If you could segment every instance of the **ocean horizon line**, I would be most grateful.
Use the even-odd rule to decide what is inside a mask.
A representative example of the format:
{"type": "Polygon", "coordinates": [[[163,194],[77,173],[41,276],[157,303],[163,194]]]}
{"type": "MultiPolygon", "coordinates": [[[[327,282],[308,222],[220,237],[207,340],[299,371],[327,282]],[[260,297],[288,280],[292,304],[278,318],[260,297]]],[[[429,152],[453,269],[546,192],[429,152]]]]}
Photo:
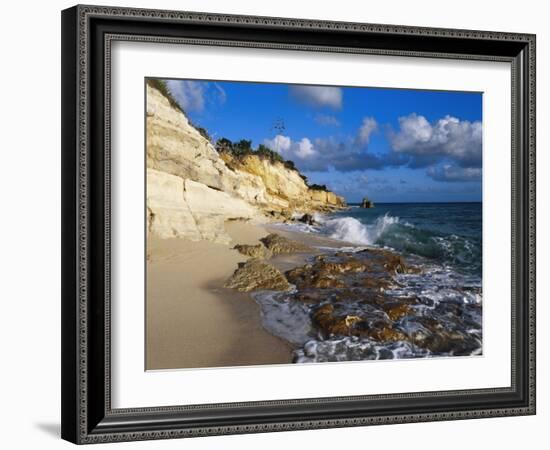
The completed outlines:
{"type": "MultiPolygon", "coordinates": [[[[481,201],[411,201],[407,202],[374,202],[375,205],[398,204],[465,204],[480,203],[484,203],[481,201]]],[[[346,200],[347,205],[360,205],[362,201],[353,202],[349,202],[346,200]]]]}

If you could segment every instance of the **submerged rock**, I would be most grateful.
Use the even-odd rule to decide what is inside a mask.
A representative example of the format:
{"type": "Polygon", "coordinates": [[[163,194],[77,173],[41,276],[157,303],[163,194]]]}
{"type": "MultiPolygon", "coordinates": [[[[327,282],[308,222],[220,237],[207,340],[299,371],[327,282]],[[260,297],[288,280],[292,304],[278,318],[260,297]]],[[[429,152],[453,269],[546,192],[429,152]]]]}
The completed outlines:
{"type": "Polygon", "coordinates": [[[386,326],[379,329],[367,330],[366,336],[376,341],[381,342],[390,342],[405,341],[409,338],[405,333],[390,326],[386,326]]]}
{"type": "Polygon", "coordinates": [[[363,320],[358,316],[353,316],[347,315],[338,317],[335,313],[335,307],[331,304],[325,304],[316,311],[313,316],[313,323],[328,336],[335,335],[350,335],[354,324],[363,320]]]}
{"type": "Polygon", "coordinates": [[[422,268],[408,264],[402,256],[391,251],[383,249],[366,249],[358,253],[365,253],[369,255],[373,269],[379,272],[386,272],[391,275],[400,274],[417,274],[422,273],[422,268]]]}
{"type": "Polygon", "coordinates": [[[287,279],[294,284],[300,289],[313,288],[323,289],[334,288],[344,288],[349,285],[340,276],[341,274],[366,272],[368,265],[354,259],[350,259],[342,262],[327,262],[323,259],[319,259],[313,265],[309,264],[291,270],[286,272],[287,279]]]}
{"type": "Polygon", "coordinates": [[[256,245],[238,244],[233,247],[237,251],[242,254],[248,256],[252,258],[263,259],[268,259],[272,257],[272,252],[261,243],[256,245]]]}
{"type": "Polygon", "coordinates": [[[286,312],[290,305],[309,317],[311,324],[309,339],[301,349],[295,350],[296,361],[336,361],[370,359],[424,357],[429,356],[477,355],[481,353],[481,303],[476,300],[478,288],[460,288],[455,292],[440,284],[445,278],[434,277],[433,268],[426,267],[421,271],[419,260],[405,259],[400,255],[387,249],[370,248],[354,252],[341,250],[308,257],[309,263],[284,272],[287,280],[296,286],[291,292],[275,294],[285,302],[274,302],[275,307],[286,312]],[[424,282],[433,283],[438,282],[434,287],[426,287],[424,282]],[[435,299],[431,297],[431,289],[438,291],[435,299]]]}
{"type": "Polygon", "coordinates": [[[235,289],[242,292],[247,292],[259,290],[277,290],[279,291],[288,290],[290,286],[283,274],[276,268],[269,264],[256,259],[252,259],[244,263],[241,263],[238,268],[226,282],[223,287],[235,289]]]}
{"type": "Polygon", "coordinates": [[[345,311],[340,312],[333,304],[324,304],[313,314],[313,322],[322,332],[326,337],[337,336],[354,336],[371,339],[378,342],[389,342],[404,341],[408,339],[407,335],[401,331],[394,328],[392,323],[375,312],[371,310],[370,318],[367,311],[357,314],[350,314],[345,311]]]}
{"type": "Polygon", "coordinates": [[[412,322],[417,326],[413,326],[409,334],[411,342],[420,347],[426,349],[435,354],[471,355],[470,354],[481,347],[480,334],[469,332],[461,325],[462,315],[455,315],[449,312],[447,315],[437,317],[411,317],[412,322]]]}
{"type": "Polygon", "coordinates": [[[382,309],[385,311],[388,316],[392,321],[396,321],[407,315],[411,314],[412,312],[411,306],[405,302],[390,302],[382,305],[382,309]]]}
{"type": "Polygon", "coordinates": [[[288,280],[300,289],[316,288],[321,289],[355,287],[364,287],[382,292],[394,285],[392,275],[398,272],[405,263],[401,260],[387,259],[380,259],[378,254],[371,253],[375,256],[371,260],[359,259],[349,254],[339,253],[337,257],[329,258],[323,256],[315,258],[314,263],[295,268],[284,273],[288,280]]]}
{"type": "Polygon", "coordinates": [[[305,252],[312,251],[310,247],[298,241],[291,240],[280,235],[273,233],[259,240],[274,254],[274,255],[284,253],[305,252]]]}

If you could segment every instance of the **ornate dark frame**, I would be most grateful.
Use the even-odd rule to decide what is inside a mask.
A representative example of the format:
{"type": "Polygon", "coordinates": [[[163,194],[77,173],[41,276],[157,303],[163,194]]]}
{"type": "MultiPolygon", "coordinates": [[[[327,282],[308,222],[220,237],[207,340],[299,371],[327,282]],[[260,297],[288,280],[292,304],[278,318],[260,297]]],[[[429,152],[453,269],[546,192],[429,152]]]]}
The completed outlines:
{"type": "Polygon", "coordinates": [[[382,424],[535,414],[535,35],[353,23],[90,6],[76,6],[62,12],[62,437],[75,443],[91,443],[382,424]],[[131,409],[112,409],[110,398],[110,47],[114,40],[248,47],[498,61],[510,62],[512,69],[512,360],[511,386],[503,388],[346,397],[337,397],[207,405],[193,405],[131,409]]]}

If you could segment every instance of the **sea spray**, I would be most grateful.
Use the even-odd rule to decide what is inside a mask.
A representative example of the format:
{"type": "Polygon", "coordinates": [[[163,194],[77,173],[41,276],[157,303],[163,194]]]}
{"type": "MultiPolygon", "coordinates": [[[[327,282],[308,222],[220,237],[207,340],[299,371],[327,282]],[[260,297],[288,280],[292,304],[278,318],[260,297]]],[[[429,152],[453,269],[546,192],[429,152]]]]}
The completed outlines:
{"type": "Polygon", "coordinates": [[[322,225],[322,232],[332,238],[356,244],[365,245],[370,245],[375,244],[382,235],[393,225],[399,223],[399,218],[386,214],[377,218],[373,224],[367,224],[361,223],[358,219],[351,217],[343,217],[326,220],[322,225]]]}

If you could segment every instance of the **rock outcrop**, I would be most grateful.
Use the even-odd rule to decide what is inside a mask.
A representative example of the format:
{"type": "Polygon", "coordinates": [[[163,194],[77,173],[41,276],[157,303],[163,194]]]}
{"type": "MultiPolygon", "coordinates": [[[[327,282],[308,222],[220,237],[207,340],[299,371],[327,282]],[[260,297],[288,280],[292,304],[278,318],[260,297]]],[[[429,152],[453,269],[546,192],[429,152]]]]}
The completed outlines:
{"type": "Polygon", "coordinates": [[[161,238],[180,237],[193,241],[202,240],[208,240],[228,244],[231,240],[224,230],[224,221],[229,220],[260,220],[259,213],[252,205],[241,199],[211,188],[203,184],[153,169],[147,169],[147,192],[148,232],[161,238]]]}
{"type": "Polygon", "coordinates": [[[241,263],[239,267],[224,285],[224,287],[235,289],[242,292],[247,292],[259,290],[273,290],[282,291],[290,289],[290,285],[283,274],[275,267],[262,261],[256,259],[252,259],[244,263],[241,263]]]}
{"type": "Polygon", "coordinates": [[[184,184],[185,180],[183,178],[153,169],[147,169],[147,232],[162,238],[177,237],[184,237],[190,240],[201,240],[202,236],[198,228],[196,221],[191,212],[184,196],[184,184]]]}
{"type": "Polygon", "coordinates": [[[318,224],[314,217],[310,214],[306,213],[296,220],[298,220],[298,221],[306,224],[311,226],[318,225],[318,224]]]}
{"type": "Polygon", "coordinates": [[[272,257],[272,252],[266,247],[262,243],[254,245],[242,244],[238,244],[233,247],[240,253],[251,258],[262,259],[268,259],[272,257]]]}
{"type": "Polygon", "coordinates": [[[371,201],[368,197],[364,197],[360,205],[361,208],[373,208],[374,206],[374,202],[371,201]]]}
{"type": "Polygon", "coordinates": [[[147,85],[147,228],[149,233],[162,238],[175,237],[196,240],[205,239],[225,243],[231,242],[223,227],[226,220],[245,220],[257,223],[289,217],[294,211],[313,211],[337,209],[346,205],[344,199],[331,192],[310,189],[298,171],[289,168],[279,162],[274,162],[256,155],[250,155],[237,161],[228,154],[220,154],[213,146],[189,121],[183,112],[171,104],[168,98],[157,89],[147,85]]]}
{"type": "Polygon", "coordinates": [[[312,251],[311,247],[308,246],[298,241],[291,240],[284,237],[274,233],[272,233],[260,239],[260,240],[271,253],[275,255],[279,254],[301,252],[305,252],[312,251]]]}
{"type": "Polygon", "coordinates": [[[265,210],[285,211],[292,210],[309,211],[338,209],[346,206],[345,199],[329,191],[310,189],[298,171],[289,168],[280,162],[274,162],[256,155],[247,155],[238,159],[229,153],[223,151],[220,155],[230,169],[241,176],[246,175],[259,178],[265,189],[265,193],[260,201],[255,201],[265,210]]]}

